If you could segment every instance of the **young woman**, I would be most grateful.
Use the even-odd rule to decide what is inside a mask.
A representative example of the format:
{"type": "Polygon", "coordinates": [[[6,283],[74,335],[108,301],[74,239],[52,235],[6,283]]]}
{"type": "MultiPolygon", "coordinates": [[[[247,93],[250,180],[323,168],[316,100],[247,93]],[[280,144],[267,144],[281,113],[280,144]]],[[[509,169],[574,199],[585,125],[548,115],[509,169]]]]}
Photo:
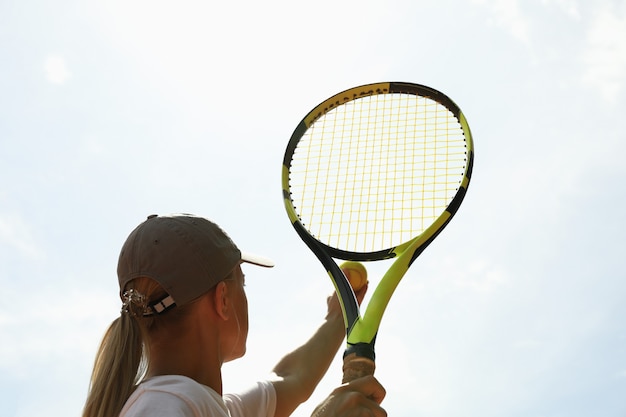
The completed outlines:
{"type": "MultiPolygon", "coordinates": [[[[239,358],[245,354],[248,329],[248,307],[244,287],[245,279],[241,265],[245,263],[268,267],[274,266],[270,260],[242,253],[220,227],[207,219],[190,215],[167,216],[151,216],[131,233],[122,248],[118,264],[118,276],[122,301],[121,313],[106,332],[96,358],[83,417],[190,416],[235,417],[287,417],[309,397],[327,370],[344,337],[342,312],[335,296],[328,297],[328,313],[323,323],[306,343],[280,360],[273,370],[272,379],[257,382],[247,391],[235,394],[222,394],[222,363],[239,358]]],[[[386,416],[380,404],[384,396],[384,389],[372,376],[336,388],[314,411],[314,417],[386,416]]],[[[356,294],[360,302],[366,292],[365,288],[356,294]]]]}

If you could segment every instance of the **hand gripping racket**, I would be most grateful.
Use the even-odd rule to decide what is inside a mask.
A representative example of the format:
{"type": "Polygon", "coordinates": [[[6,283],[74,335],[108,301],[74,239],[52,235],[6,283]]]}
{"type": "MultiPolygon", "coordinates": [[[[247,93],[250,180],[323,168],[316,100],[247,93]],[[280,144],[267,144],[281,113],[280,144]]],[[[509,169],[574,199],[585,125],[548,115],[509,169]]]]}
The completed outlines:
{"type": "Polygon", "coordinates": [[[299,235],[325,267],[333,282],[342,307],[347,332],[347,346],[344,356],[344,382],[374,373],[374,343],[384,312],[397,285],[412,263],[446,226],[457,211],[465,195],[471,176],[474,156],[473,143],[468,123],[458,106],[444,94],[429,87],[410,83],[392,82],[364,85],[344,91],[322,102],[304,117],[291,136],[283,160],[282,185],[285,206],[290,220],[299,235]],[[353,291],[344,274],[333,258],[360,262],[395,259],[375,289],[362,317],[353,291]]]}

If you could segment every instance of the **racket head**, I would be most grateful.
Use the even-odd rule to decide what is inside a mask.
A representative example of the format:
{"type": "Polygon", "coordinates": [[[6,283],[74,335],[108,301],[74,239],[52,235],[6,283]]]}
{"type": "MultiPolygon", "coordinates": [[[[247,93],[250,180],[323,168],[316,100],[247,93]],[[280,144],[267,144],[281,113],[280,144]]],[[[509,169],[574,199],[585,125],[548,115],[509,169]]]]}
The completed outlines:
{"type": "Polygon", "coordinates": [[[408,267],[450,221],[462,202],[472,174],[474,153],[472,136],[466,118],[458,106],[446,95],[430,87],[406,82],[386,82],[363,85],[346,90],[320,103],[303,118],[292,134],[283,159],[282,185],[285,208],[292,224],[301,237],[324,264],[335,285],[344,311],[348,333],[360,319],[358,306],[347,280],[332,258],[356,261],[373,261],[405,256],[405,260],[384,278],[372,297],[373,302],[377,292],[385,292],[384,300],[375,315],[381,316],[391,294],[408,267]]]}
{"type": "Polygon", "coordinates": [[[468,123],[460,109],[448,96],[432,88],[412,83],[390,82],[363,85],[341,92],[319,104],[304,117],[292,134],[283,159],[282,183],[285,206],[292,223],[299,222],[332,257],[348,260],[369,261],[396,257],[394,250],[422,233],[446,211],[452,215],[458,210],[470,180],[473,166],[473,141],[468,123]],[[390,171],[382,171],[382,157],[394,162],[385,165],[390,171]],[[379,229],[364,226],[375,223],[379,229]],[[427,170],[435,173],[428,177],[427,170]]]}

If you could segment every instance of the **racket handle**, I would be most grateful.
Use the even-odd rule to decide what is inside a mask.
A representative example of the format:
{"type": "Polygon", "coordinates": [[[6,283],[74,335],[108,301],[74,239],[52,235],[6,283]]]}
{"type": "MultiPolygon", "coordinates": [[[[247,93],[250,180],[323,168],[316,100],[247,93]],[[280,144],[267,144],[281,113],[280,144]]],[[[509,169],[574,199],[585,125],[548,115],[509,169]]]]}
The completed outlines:
{"type": "Polygon", "coordinates": [[[356,355],[356,353],[350,353],[345,356],[343,360],[343,376],[342,383],[346,383],[364,376],[373,375],[375,370],[375,362],[368,358],[356,355]]]}

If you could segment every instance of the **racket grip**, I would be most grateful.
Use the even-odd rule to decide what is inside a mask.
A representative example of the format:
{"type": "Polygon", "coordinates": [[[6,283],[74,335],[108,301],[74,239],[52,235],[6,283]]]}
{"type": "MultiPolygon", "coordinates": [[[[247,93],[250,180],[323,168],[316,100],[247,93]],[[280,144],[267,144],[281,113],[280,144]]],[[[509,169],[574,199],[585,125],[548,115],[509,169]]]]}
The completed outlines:
{"type": "Polygon", "coordinates": [[[375,362],[368,358],[356,355],[356,353],[351,353],[344,356],[343,363],[343,376],[342,383],[346,383],[364,376],[373,375],[375,370],[375,362]]]}

